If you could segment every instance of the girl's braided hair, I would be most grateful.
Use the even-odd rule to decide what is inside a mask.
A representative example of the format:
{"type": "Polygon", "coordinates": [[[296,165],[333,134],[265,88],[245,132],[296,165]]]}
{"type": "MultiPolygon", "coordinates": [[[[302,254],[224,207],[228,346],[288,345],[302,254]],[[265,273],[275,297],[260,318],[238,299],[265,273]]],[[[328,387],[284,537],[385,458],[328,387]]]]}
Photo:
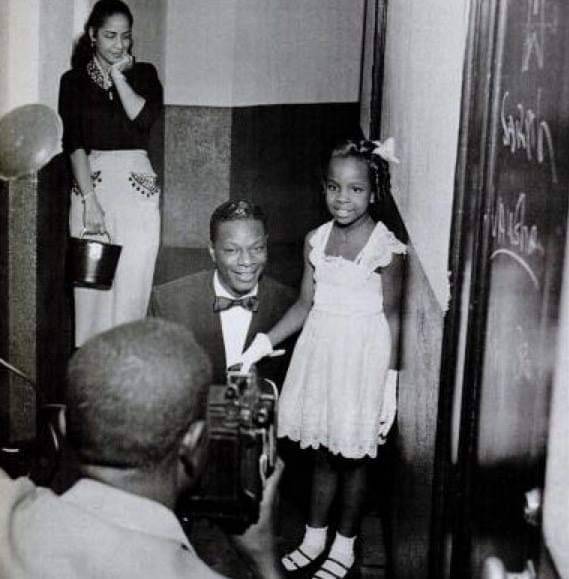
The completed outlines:
{"type": "Polygon", "coordinates": [[[341,142],[331,152],[329,160],[336,158],[353,158],[361,160],[368,164],[370,182],[377,202],[382,203],[388,199],[391,193],[391,188],[389,167],[389,163],[379,155],[376,151],[378,147],[378,142],[367,140],[353,140],[349,139],[341,142]]]}

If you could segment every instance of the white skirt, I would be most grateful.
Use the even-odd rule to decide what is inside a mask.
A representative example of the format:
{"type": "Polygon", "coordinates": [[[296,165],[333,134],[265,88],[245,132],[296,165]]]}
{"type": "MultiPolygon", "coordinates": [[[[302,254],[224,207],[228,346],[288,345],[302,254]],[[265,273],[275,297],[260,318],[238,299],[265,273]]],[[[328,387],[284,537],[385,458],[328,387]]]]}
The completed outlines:
{"type": "MultiPolygon", "coordinates": [[[[112,288],[108,290],[101,290],[79,287],[74,288],[75,316],[75,345],[79,347],[92,336],[120,324],[144,318],[146,314],[151,292],[160,236],[159,188],[156,175],[144,150],[120,150],[116,151],[92,151],[89,155],[92,182],[97,198],[105,213],[105,225],[113,243],[123,245],[112,288]]],[[[71,236],[79,238],[83,229],[83,205],[79,191],[74,187],[71,200],[70,225],[71,236]]],[[[94,239],[105,239],[100,236],[88,236],[94,239]]]]}
{"type": "Polygon", "coordinates": [[[350,458],[376,457],[378,445],[385,441],[379,433],[389,431],[395,416],[395,392],[386,393],[385,382],[390,360],[391,342],[390,330],[383,313],[355,316],[334,314],[312,308],[295,347],[279,401],[278,435],[299,442],[301,448],[327,448],[330,452],[350,458]]]}

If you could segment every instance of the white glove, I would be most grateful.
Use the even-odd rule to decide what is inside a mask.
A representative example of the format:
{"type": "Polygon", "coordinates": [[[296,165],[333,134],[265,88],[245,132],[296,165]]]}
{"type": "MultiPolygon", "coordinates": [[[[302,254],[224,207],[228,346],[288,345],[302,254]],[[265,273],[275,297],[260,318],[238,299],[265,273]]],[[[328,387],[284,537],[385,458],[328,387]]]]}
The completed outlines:
{"type": "Polygon", "coordinates": [[[254,364],[266,356],[273,354],[273,347],[267,335],[263,333],[257,333],[251,344],[241,356],[240,361],[242,365],[241,368],[241,372],[245,373],[249,372],[250,366],[254,364]]]}
{"type": "Polygon", "coordinates": [[[394,370],[388,370],[385,383],[382,411],[380,417],[380,423],[378,441],[379,444],[383,444],[386,442],[387,436],[395,420],[397,405],[397,395],[398,371],[394,370]]]}

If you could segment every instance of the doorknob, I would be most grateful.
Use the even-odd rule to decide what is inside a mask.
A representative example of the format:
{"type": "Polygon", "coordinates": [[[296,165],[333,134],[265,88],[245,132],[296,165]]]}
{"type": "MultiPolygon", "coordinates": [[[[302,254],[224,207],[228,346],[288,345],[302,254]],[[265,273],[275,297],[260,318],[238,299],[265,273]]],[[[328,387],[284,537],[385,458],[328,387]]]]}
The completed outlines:
{"type": "Polygon", "coordinates": [[[495,556],[491,556],[486,558],[483,565],[481,579],[536,579],[537,576],[533,562],[530,559],[527,563],[526,569],[518,573],[512,573],[507,571],[501,559],[495,556]]]}

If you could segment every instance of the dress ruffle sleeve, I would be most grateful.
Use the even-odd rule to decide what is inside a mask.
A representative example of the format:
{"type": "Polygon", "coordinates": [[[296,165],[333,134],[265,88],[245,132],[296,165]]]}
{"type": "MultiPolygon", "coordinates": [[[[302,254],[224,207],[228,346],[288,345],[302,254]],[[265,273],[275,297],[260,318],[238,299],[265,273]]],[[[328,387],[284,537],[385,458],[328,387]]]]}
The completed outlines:
{"type": "Polygon", "coordinates": [[[311,250],[309,256],[309,260],[314,266],[319,254],[323,253],[328,236],[333,225],[333,221],[328,221],[316,229],[311,237],[310,236],[309,243],[311,250]]]}
{"type": "Polygon", "coordinates": [[[407,250],[406,245],[399,241],[391,231],[382,223],[379,221],[373,234],[374,238],[366,249],[366,255],[362,257],[367,267],[372,271],[378,268],[388,266],[391,262],[394,254],[406,254],[407,250]]]}

